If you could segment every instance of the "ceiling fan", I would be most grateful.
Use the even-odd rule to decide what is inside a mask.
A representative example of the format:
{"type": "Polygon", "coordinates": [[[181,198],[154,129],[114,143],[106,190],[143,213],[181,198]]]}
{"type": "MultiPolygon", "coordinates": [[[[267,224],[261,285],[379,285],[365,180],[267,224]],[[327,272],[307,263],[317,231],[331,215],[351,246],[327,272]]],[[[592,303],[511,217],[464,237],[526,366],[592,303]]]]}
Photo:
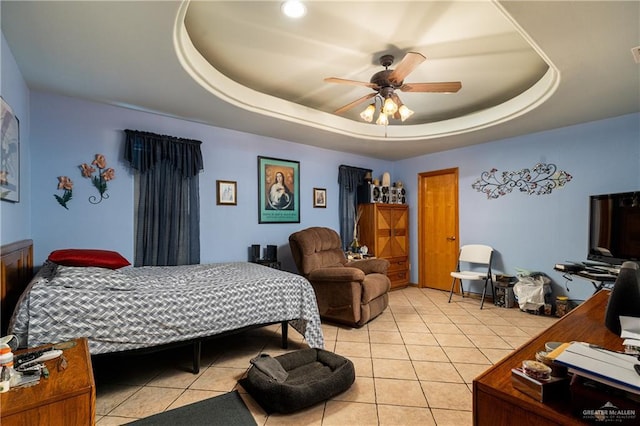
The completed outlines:
{"type": "Polygon", "coordinates": [[[324,82],[363,86],[371,88],[375,92],[364,96],[336,110],[337,115],[373,98],[373,102],[359,115],[367,122],[371,122],[376,111],[376,101],[381,102],[380,113],[376,123],[386,125],[390,117],[404,121],[414,113],[402,103],[396,91],[409,92],[427,92],[454,93],[460,90],[462,86],[461,82],[411,83],[404,83],[404,79],[419,65],[426,60],[425,56],[417,52],[408,52],[398,64],[395,69],[389,69],[395,59],[393,55],[384,55],[380,57],[379,62],[385,69],[376,73],[371,77],[370,82],[351,80],[333,77],[325,78],[324,82]]]}

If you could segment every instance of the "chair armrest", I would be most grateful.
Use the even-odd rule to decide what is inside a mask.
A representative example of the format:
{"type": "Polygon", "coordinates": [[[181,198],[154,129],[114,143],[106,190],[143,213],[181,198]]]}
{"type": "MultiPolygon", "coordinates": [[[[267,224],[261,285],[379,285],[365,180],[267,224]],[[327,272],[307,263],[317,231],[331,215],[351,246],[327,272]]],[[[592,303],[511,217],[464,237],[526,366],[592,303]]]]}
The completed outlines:
{"type": "Polygon", "coordinates": [[[344,266],[357,268],[361,270],[366,274],[377,273],[384,274],[386,275],[390,264],[387,259],[377,258],[373,258],[369,259],[366,259],[351,261],[344,266]]]}
{"type": "Polygon", "coordinates": [[[316,269],[312,271],[307,278],[311,281],[321,281],[325,282],[332,281],[341,281],[345,282],[358,281],[363,281],[365,277],[365,273],[358,268],[350,267],[328,267],[316,269]]]}

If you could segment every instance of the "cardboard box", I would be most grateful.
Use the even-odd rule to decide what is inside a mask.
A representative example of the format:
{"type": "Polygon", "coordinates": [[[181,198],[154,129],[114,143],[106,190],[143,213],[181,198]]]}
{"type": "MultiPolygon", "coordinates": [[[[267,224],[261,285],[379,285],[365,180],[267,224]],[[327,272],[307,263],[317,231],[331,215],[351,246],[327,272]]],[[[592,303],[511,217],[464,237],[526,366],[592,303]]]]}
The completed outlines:
{"type": "Polygon", "coordinates": [[[513,308],[515,305],[515,296],[513,291],[513,287],[509,287],[495,286],[494,290],[495,294],[495,298],[494,303],[497,306],[505,308],[513,308]]]}

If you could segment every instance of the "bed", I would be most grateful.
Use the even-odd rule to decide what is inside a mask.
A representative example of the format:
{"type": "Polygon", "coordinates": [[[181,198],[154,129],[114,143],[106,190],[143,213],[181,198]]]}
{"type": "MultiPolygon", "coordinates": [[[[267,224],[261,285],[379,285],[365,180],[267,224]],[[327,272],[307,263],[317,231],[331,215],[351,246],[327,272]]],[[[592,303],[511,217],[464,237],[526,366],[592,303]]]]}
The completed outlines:
{"type": "Polygon", "coordinates": [[[199,371],[199,352],[202,339],[264,325],[283,323],[283,342],[286,342],[287,323],[302,334],[310,348],[323,348],[324,344],[315,295],[309,281],[298,275],[252,263],[241,262],[163,267],[123,267],[118,269],[90,266],[69,266],[47,260],[29,282],[18,300],[9,325],[9,332],[19,337],[22,346],[30,347],[68,340],[83,336],[88,337],[90,352],[94,355],[161,347],[173,344],[194,344],[194,371],[199,371]]]}

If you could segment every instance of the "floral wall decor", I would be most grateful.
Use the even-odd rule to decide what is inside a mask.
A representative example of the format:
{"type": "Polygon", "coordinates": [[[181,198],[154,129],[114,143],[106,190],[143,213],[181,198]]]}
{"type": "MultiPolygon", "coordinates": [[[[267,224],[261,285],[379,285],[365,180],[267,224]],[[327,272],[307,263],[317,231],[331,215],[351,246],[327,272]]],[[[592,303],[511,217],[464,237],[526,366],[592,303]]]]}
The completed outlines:
{"type": "Polygon", "coordinates": [[[63,207],[68,210],[67,203],[72,199],[72,195],[73,183],[69,177],[65,176],[58,176],[58,189],[64,191],[62,195],[54,194],[54,196],[58,202],[63,207]]]}
{"type": "MultiPolygon", "coordinates": [[[[106,159],[104,155],[100,154],[96,154],[94,159],[91,164],[84,163],[79,166],[82,176],[91,180],[93,185],[99,192],[99,196],[89,196],[89,202],[93,204],[98,204],[104,199],[109,198],[107,192],[107,182],[115,178],[115,172],[113,168],[107,168],[106,159]]],[[[65,176],[58,176],[58,189],[64,191],[62,195],[54,194],[54,196],[60,205],[68,210],[67,203],[72,199],[73,183],[69,177],[65,176]]]]}
{"type": "Polygon", "coordinates": [[[561,170],[558,171],[555,164],[550,164],[540,163],[535,165],[533,169],[524,168],[518,171],[505,171],[497,175],[498,170],[494,168],[489,171],[482,172],[481,176],[471,185],[473,189],[486,194],[488,199],[494,199],[512,192],[514,188],[532,195],[550,194],[553,189],[562,187],[572,179],[571,175],[565,171],[561,170]]]}
{"type": "Polygon", "coordinates": [[[91,179],[92,183],[99,193],[99,198],[96,196],[89,197],[89,202],[93,204],[98,204],[104,199],[108,199],[108,194],[106,194],[107,188],[107,182],[115,178],[115,172],[113,168],[107,168],[106,159],[104,155],[100,154],[96,154],[95,158],[90,165],[86,163],[84,163],[79,166],[83,177],[91,179]],[[93,166],[97,167],[97,171],[93,166]]]}

